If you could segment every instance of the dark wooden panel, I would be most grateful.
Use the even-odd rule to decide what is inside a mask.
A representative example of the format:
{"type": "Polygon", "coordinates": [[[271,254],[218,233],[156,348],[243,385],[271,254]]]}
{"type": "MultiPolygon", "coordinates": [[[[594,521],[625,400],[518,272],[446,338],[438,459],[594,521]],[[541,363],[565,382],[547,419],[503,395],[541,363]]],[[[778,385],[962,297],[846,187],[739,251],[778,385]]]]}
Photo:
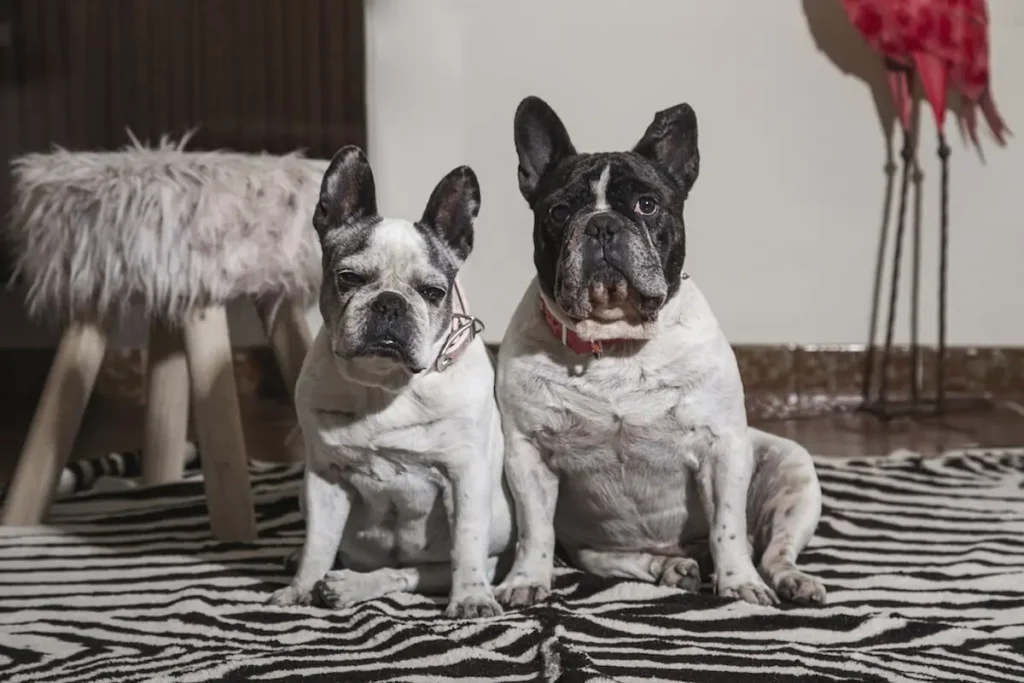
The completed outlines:
{"type": "MultiPolygon", "coordinates": [[[[58,145],[78,150],[119,148],[130,141],[125,131],[130,128],[140,140],[155,142],[165,133],[176,137],[197,127],[190,148],[282,153],[301,148],[310,156],[329,157],[342,144],[366,144],[364,6],[359,0],[0,0],[0,33],[0,67],[0,159],[6,165],[13,156],[58,145]]],[[[0,174],[0,215],[6,215],[9,205],[10,178],[7,172],[0,174]]]]}

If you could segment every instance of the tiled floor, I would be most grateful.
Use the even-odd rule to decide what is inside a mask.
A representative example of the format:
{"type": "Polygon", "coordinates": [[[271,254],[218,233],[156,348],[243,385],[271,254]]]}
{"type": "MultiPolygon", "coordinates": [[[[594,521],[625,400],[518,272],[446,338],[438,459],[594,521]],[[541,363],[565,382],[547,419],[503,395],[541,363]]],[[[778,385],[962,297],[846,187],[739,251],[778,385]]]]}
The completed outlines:
{"type": "Polygon", "coordinates": [[[941,418],[901,419],[886,423],[866,414],[852,411],[806,418],[778,419],[751,419],[751,423],[758,427],[801,442],[812,454],[828,456],[884,455],[904,449],[931,455],[947,450],[966,447],[997,447],[1024,446],[1024,404],[1000,400],[991,410],[975,413],[951,414],[941,418]]]}
{"type": "MultiPolygon", "coordinates": [[[[903,448],[929,454],[966,446],[1024,446],[1024,402],[1001,401],[993,410],[978,414],[966,414],[912,421],[906,419],[883,423],[870,416],[854,412],[836,413],[803,418],[751,417],[751,425],[800,441],[814,454],[831,456],[884,455],[903,448]]],[[[142,443],[142,407],[134,403],[120,404],[107,401],[90,405],[72,457],[80,457],[99,453],[137,448],[142,443]]],[[[295,422],[289,405],[283,402],[263,399],[248,399],[242,405],[246,441],[251,457],[262,460],[279,460],[285,457],[282,443],[295,422]]],[[[0,423],[0,482],[8,479],[28,427],[33,405],[6,410],[6,419],[0,423]]]]}

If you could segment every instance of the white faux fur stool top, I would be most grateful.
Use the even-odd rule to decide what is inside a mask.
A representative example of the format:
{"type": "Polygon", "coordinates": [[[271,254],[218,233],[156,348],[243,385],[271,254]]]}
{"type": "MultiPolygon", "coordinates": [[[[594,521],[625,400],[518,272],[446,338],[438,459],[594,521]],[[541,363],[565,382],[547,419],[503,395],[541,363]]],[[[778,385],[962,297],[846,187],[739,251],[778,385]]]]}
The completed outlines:
{"type": "Polygon", "coordinates": [[[141,302],[148,316],[178,324],[189,311],[243,297],[283,294],[308,305],[317,296],[321,278],[320,247],[311,221],[327,160],[306,159],[297,153],[282,156],[183,151],[187,137],[176,143],[164,137],[154,149],[136,142],[117,152],[71,152],[63,149],[23,156],[12,162],[14,202],[7,236],[15,258],[15,270],[27,283],[26,304],[31,315],[61,322],[85,319],[106,320],[121,314],[129,303],[141,302]]]}

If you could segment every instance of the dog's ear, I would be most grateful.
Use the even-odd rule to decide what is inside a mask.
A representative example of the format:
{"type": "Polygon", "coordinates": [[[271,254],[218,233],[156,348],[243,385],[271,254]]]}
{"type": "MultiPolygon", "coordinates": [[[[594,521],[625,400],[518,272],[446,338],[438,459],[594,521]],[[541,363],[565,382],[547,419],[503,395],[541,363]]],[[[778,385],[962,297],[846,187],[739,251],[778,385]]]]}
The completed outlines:
{"type": "Polygon", "coordinates": [[[460,264],[466,261],[472,250],[474,241],[474,223],[479,213],[481,199],[479,183],[475,172],[468,166],[463,165],[449,172],[435,187],[428,201],[421,220],[422,224],[439,236],[457,258],[460,264]]]}
{"type": "Polygon", "coordinates": [[[633,151],[659,164],[688,193],[699,175],[700,157],[698,147],[698,131],[696,114],[691,106],[683,103],[657,113],[641,139],[635,146],[633,151]]]}
{"type": "Polygon", "coordinates": [[[377,211],[375,185],[371,167],[363,151],[358,146],[351,145],[340,148],[332,159],[323,177],[319,199],[313,218],[313,224],[321,238],[331,229],[338,227],[348,222],[376,215],[377,211]]]}
{"type": "Polygon", "coordinates": [[[519,160],[518,171],[519,186],[523,196],[532,207],[536,198],[535,193],[544,174],[564,157],[575,155],[576,151],[564,125],[558,116],[545,101],[535,96],[529,96],[522,100],[517,109],[514,122],[515,145],[519,160]]]}

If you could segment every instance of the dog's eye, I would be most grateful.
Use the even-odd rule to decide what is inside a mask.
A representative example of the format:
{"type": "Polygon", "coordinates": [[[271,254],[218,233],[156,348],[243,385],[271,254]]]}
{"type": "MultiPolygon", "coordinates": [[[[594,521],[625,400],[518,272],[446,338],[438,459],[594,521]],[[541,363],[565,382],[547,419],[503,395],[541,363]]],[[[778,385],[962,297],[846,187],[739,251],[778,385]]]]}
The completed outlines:
{"type": "Polygon", "coordinates": [[[443,300],[447,293],[445,289],[433,286],[421,286],[418,291],[424,299],[433,304],[439,303],[443,300]]]}
{"type": "Polygon", "coordinates": [[[366,283],[366,278],[353,271],[348,270],[344,270],[337,273],[336,278],[338,288],[342,290],[360,286],[366,283]]]}
{"type": "Polygon", "coordinates": [[[649,196],[643,196],[638,199],[634,208],[635,213],[645,216],[650,216],[656,213],[659,207],[657,200],[649,196]]]}
{"type": "Polygon", "coordinates": [[[566,222],[572,214],[571,209],[565,204],[557,204],[549,209],[549,217],[554,223],[560,225],[566,222]]]}

